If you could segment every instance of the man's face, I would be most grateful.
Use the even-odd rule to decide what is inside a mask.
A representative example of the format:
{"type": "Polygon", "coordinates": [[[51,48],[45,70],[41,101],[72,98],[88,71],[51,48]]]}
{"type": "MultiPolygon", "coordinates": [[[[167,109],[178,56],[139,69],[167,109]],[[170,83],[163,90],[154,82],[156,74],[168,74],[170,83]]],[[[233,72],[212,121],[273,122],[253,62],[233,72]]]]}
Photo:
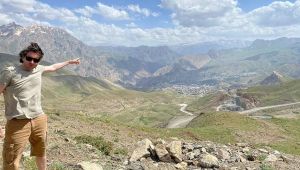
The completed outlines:
{"type": "Polygon", "coordinates": [[[26,56],[23,59],[23,63],[22,63],[25,69],[28,70],[33,70],[38,64],[40,60],[40,56],[39,53],[33,52],[28,52],[26,56]]]}

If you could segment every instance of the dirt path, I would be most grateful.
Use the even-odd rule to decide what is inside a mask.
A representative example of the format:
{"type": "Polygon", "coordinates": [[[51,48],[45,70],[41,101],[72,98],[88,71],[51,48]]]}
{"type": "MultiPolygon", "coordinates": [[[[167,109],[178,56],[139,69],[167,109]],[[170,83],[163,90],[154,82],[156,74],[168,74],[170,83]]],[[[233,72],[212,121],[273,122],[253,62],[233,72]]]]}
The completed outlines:
{"type": "Polygon", "coordinates": [[[187,116],[176,116],[170,120],[167,126],[165,127],[168,128],[182,128],[186,127],[187,124],[196,117],[196,116],[192,114],[192,113],[185,110],[187,106],[187,104],[179,104],[180,107],[181,105],[180,111],[187,114],[187,116]]]}
{"type": "Polygon", "coordinates": [[[290,103],[278,105],[267,106],[263,107],[259,107],[243,111],[239,112],[241,114],[248,114],[256,112],[262,110],[268,109],[281,107],[293,105],[300,104],[300,102],[296,102],[294,103],[290,103]]]}

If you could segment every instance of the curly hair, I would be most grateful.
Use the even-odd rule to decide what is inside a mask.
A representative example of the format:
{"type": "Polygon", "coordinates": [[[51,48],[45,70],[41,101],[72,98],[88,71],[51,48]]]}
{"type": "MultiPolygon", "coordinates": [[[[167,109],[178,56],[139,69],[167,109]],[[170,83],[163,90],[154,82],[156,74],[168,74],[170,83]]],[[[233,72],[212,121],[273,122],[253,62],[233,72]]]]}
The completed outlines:
{"type": "Polygon", "coordinates": [[[44,54],[42,50],[37,43],[33,42],[31,42],[29,46],[22,50],[19,54],[20,59],[20,63],[23,63],[23,58],[27,56],[27,53],[30,52],[39,53],[40,57],[40,61],[42,59],[44,54]]]}

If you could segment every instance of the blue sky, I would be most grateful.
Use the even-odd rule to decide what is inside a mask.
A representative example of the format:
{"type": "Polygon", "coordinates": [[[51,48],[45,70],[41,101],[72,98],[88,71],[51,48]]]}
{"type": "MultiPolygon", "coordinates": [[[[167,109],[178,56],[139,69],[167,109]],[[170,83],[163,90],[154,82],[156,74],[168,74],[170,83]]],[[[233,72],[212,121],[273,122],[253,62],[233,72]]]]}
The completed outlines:
{"type": "Polygon", "coordinates": [[[43,0],[39,1],[33,0],[0,0],[0,25],[7,24],[11,22],[15,22],[25,27],[36,24],[62,28],[66,30],[75,37],[89,45],[121,45],[128,46],[151,45],[149,46],[184,44],[190,44],[208,41],[231,40],[273,39],[280,37],[299,37],[300,33],[300,0],[292,0],[288,1],[280,0],[275,1],[273,0],[87,0],[43,0]]]}

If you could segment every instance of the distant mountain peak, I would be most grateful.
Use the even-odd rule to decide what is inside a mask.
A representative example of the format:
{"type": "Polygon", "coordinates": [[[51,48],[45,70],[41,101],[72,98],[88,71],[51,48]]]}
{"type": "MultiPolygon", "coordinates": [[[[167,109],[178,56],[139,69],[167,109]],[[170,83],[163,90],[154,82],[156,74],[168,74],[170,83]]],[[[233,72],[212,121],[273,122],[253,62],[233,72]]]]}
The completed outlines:
{"type": "Polygon", "coordinates": [[[282,75],[276,71],[273,71],[271,75],[267,77],[262,81],[259,83],[262,85],[274,85],[279,84],[285,81],[284,79],[285,79],[283,75],[282,75]]]}
{"type": "Polygon", "coordinates": [[[1,25],[0,28],[0,37],[5,37],[15,34],[16,32],[20,32],[20,31],[23,27],[19,25],[14,22],[4,25],[1,25]]]}
{"type": "Polygon", "coordinates": [[[280,78],[284,78],[282,77],[284,76],[279,73],[275,71],[273,71],[271,76],[272,76],[280,78]]]}

